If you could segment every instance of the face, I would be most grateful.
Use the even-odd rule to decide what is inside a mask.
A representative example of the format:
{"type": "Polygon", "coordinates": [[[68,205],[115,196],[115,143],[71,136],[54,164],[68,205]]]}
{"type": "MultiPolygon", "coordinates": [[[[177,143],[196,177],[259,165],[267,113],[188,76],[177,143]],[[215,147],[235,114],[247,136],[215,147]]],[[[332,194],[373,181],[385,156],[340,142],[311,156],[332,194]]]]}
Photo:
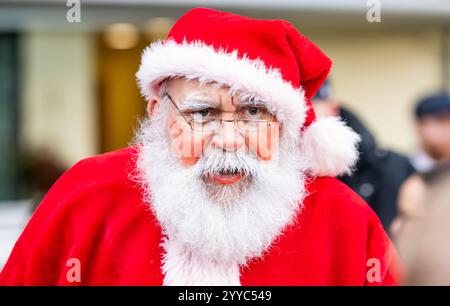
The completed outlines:
{"type": "MultiPolygon", "coordinates": [[[[137,160],[140,181],[145,192],[145,199],[161,224],[168,239],[164,245],[169,259],[182,257],[177,250],[184,250],[187,261],[193,261],[197,258],[209,258],[220,264],[233,262],[243,264],[250,258],[261,255],[292,220],[303,203],[306,162],[303,158],[299,146],[291,146],[292,140],[288,133],[278,132],[279,124],[270,112],[270,106],[262,99],[248,99],[249,95],[244,93],[231,94],[227,88],[210,85],[200,85],[197,81],[170,80],[163,89],[170,95],[176,108],[168,97],[153,97],[148,106],[149,117],[143,122],[135,140],[140,148],[137,160]],[[250,119],[264,121],[262,125],[251,125],[250,119]],[[219,124],[211,125],[211,118],[220,118],[219,124]],[[195,119],[194,129],[188,122],[195,119]],[[233,118],[245,124],[232,123],[233,118]]],[[[193,266],[206,260],[188,263],[193,266]]]]}
{"type": "MultiPolygon", "coordinates": [[[[179,159],[181,164],[186,167],[192,167],[198,162],[201,156],[217,151],[238,152],[255,156],[262,162],[267,162],[276,159],[279,140],[279,125],[271,111],[267,102],[262,99],[242,93],[231,94],[229,88],[212,84],[201,84],[196,80],[188,80],[180,78],[168,81],[165,85],[167,95],[163,97],[154,97],[153,102],[154,106],[150,112],[157,111],[157,104],[162,103],[170,103],[167,124],[173,154],[179,159]],[[233,122],[234,118],[239,122],[233,122]]],[[[202,179],[214,184],[223,185],[234,184],[246,179],[245,173],[237,171],[211,173],[202,179]]]]}
{"type": "Polygon", "coordinates": [[[417,122],[417,128],[420,141],[423,148],[431,157],[438,161],[450,159],[450,113],[439,115],[427,116],[417,122]]]}

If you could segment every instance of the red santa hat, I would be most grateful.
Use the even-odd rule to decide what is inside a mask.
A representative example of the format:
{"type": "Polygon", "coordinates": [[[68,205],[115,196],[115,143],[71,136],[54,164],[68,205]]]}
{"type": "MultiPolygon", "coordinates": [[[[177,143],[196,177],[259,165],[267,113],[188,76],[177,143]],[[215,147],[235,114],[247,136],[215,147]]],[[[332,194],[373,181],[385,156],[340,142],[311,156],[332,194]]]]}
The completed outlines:
{"type": "Polygon", "coordinates": [[[331,60],[316,46],[293,27],[289,22],[282,20],[260,20],[205,8],[197,8],[189,11],[178,20],[169,33],[166,40],[152,43],[142,54],[141,65],[136,75],[143,95],[147,100],[157,93],[159,81],[171,77],[185,77],[189,79],[197,79],[203,82],[217,82],[235,89],[247,91],[267,99],[286,132],[299,139],[302,151],[309,163],[309,171],[316,176],[335,176],[350,172],[358,157],[357,147],[359,136],[337,118],[316,119],[310,100],[326,78],[331,67],[331,60]]]}

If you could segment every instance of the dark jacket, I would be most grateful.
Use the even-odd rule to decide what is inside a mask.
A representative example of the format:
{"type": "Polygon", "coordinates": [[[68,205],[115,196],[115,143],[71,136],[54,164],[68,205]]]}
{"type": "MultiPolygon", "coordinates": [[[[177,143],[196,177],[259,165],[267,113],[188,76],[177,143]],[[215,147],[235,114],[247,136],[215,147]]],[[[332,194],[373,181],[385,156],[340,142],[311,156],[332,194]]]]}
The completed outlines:
{"type": "Polygon", "coordinates": [[[414,171],[414,169],[406,157],[392,151],[379,148],[376,143],[374,136],[354,114],[341,107],[341,116],[353,130],[361,136],[362,140],[359,147],[360,158],[356,166],[356,169],[352,176],[343,176],[339,178],[361,196],[372,208],[378,216],[387,232],[391,223],[397,214],[397,200],[399,189],[402,184],[414,171]]]}

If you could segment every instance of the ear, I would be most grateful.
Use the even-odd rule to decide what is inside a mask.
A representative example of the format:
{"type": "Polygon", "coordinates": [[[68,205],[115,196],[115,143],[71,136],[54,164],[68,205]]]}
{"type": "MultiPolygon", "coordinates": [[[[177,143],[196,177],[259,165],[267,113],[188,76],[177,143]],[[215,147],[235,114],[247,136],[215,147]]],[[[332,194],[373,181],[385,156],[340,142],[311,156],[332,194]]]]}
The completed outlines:
{"type": "Polygon", "coordinates": [[[160,98],[156,96],[154,96],[150,99],[149,99],[146,110],[148,115],[151,116],[155,114],[158,111],[159,107],[160,98]]]}

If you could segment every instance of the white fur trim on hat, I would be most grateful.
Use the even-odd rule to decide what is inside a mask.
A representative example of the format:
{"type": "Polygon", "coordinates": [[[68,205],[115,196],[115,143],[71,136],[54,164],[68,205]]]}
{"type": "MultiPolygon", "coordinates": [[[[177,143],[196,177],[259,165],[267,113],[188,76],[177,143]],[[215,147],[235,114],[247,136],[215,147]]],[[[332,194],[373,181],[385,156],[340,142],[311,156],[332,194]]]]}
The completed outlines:
{"type": "MultiPolygon", "coordinates": [[[[283,126],[283,130],[291,140],[300,141],[300,131],[305,121],[307,106],[303,89],[294,87],[283,79],[279,70],[265,65],[263,61],[246,57],[239,57],[237,50],[227,51],[222,49],[217,50],[201,41],[177,43],[171,39],[164,42],[158,41],[153,43],[145,49],[142,55],[140,67],[136,75],[142,95],[148,100],[158,92],[157,84],[164,79],[171,77],[184,77],[188,79],[196,79],[202,82],[215,82],[229,86],[233,90],[242,90],[268,100],[271,109],[283,126]]],[[[326,118],[312,123],[303,133],[302,149],[310,164],[310,170],[313,175],[320,176],[335,176],[346,173],[350,173],[358,157],[358,152],[356,147],[360,137],[341,121],[331,118],[326,118]]]]}
{"type": "Polygon", "coordinates": [[[283,79],[279,70],[266,66],[261,60],[238,56],[237,50],[232,51],[218,50],[200,41],[179,44],[172,40],[164,42],[158,41],[153,43],[145,49],[142,55],[140,68],[136,75],[142,95],[148,100],[157,93],[155,85],[164,78],[181,76],[191,79],[197,79],[201,82],[213,81],[230,86],[232,90],[243,90],[268,100],[271,108],[279,121],[283,123],[284,129],[292,139],[299,140],[299,131],[304,123],[307,108],[303,90],[294,88],[283,79]]]}
{"type": "Polygon", "coordinates": [[[309,126],[304,132],[301,145],[302,152],[308,161],[309,167],[309,171],[315,176],[337,176],[345,174],[351,174],[352,170],[358,159],[358,151],[357,147],[360,140],[360,136],[344,123],[340,118],[332,117],[318,119],[309,126]]]}

